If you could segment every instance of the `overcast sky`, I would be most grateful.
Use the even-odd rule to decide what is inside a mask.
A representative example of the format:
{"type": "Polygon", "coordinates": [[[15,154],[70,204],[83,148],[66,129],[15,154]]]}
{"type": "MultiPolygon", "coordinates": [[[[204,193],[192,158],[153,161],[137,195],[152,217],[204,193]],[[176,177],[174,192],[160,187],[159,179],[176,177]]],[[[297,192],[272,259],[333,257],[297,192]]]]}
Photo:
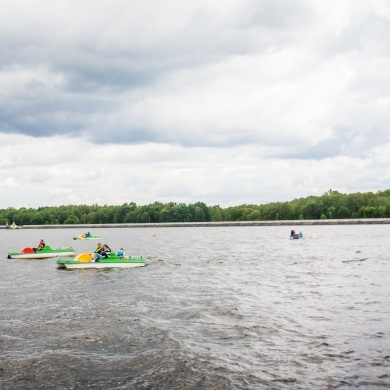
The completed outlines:
{"type": "Polygon", "coordinates": [[[0,208],[54,206],[72,204],[119,205],[129,201],[141,205],[156,202],[194,203],[199,201],[223,207],[245,204],[260,204],[322,194],[330,189],[346,193],[390,189],[390,1],[386,0],[97,0],[2,0],[0,6],[0,208]]]}

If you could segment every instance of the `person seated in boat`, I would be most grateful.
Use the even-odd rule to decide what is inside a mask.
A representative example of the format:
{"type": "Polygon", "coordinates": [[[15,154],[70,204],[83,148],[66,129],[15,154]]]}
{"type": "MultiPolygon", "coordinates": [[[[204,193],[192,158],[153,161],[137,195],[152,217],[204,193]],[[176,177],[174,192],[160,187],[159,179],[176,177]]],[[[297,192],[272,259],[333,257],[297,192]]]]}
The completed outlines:
{"type": "Polygon", "coordinates": [[[103,247],[102,256],[103,258],[107,258],[109,257],[111,252],[112,252],[111,248],[106,244],[104,244],[103,247]]]}
{"type": "Polygon", "coordinates": [[[34,252],[41,250],[45,247],[45,243],[43,239],[41,239],[37,247],[38,248],[33,248],[34,252]]]}
{"type": "Polygon", "coordinates": [[[295,230],[291,230],[291,231],[290,235],[293,236],[295,235],[295,230]]]}
{"type": "Polygon", "coordinates": [[[122,258],[126,255],[125,254],[124,248],[120,248],[117,253],[117,257],[122,258]]]}
{"type": "Polygon", "coordinates": [[[103,254],[102,256],[103,251],[103,247],[101,243],[99,243],[98,242],[97,247],[94,252],[94,261],[98,261],[103,258],[103,254]]]}

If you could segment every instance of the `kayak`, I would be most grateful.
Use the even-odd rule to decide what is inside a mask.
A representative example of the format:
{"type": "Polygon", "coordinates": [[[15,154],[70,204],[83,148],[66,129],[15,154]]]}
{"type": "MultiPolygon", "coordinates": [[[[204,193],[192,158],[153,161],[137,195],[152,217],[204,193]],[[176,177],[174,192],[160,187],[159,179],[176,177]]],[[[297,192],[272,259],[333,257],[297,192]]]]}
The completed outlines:
{"type": "Polygon", "coordinates": [[[87,236],[84,234],[82,234],[80,235],[72,238],[75,240],[86,240],[101,239],[101,236],[95,235],[91,235],[91,234],[87,236]]]}
{"type": "Polygon", "coordinates": [[[75,250],[72,248],[65,248],[53,249],[47,245],[42,249],[35,252],[33,248],[29,247],[24,248],[21,252],[8,252],[8,259],[40,259],[56,257],[71,257],[75,255],[75,250]]]}
{"type": "Polygon", "coordinates": [[[110,268],[131,268],[142,267],[146,265],[146,259],[139,257],[118,257],[115,253],[111,253],[109,257],[94,261],[94,253],[80,253],[75,260],[67,259],[58,259],[56,262],[59,269],[82,269],[95,268],[99,269],[110,268]]]}

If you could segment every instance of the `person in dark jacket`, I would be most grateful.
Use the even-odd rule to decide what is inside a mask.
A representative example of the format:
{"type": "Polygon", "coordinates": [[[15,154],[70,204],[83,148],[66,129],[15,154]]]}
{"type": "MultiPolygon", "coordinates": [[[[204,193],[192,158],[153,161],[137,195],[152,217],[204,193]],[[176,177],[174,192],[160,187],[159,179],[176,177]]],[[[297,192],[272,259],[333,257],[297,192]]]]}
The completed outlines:
{"type": "Polygon", "coordinates": [[[33,248],[34,250],[34,252],[41,250],[45,247],[45,243],[43,239],[41,239],[37,247],[38,248],[33,248]]]}
{"type": "Polygon", "coordinates": [[[104,244],[103,247],[102,256],[103,258],[107,258],[109,257],[111,252],[112,252],[111,248],[106,244],[104,244]]]}

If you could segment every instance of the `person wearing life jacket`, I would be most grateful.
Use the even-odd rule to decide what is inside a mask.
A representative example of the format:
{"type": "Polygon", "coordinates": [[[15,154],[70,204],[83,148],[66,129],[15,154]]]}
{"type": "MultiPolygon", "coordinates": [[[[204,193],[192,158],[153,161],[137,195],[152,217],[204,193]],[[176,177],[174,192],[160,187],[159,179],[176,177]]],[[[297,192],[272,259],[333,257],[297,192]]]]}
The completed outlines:
{"type": "Polygon", "coordinates": [[[103,254],[102,256],[103,251],[103,247],[101,243],[99,243],[98,242],[97,247],[94,252],[94,261],[98,261],[103,258],[103,254]]]}

